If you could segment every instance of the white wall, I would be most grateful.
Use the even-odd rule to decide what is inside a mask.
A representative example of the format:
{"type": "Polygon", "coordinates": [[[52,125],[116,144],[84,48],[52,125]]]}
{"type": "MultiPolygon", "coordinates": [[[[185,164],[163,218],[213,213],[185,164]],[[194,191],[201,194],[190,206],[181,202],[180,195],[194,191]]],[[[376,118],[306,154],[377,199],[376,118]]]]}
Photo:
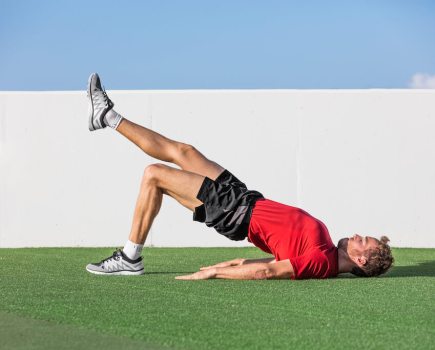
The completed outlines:
{"type": "MultiPolygon", "coordinates": [[[[260,190],[266,197],[305,209],[326,223],[334,240],[355,233],[374,235],[388,234],[394,246],[435,247],[435,221],[433,217],[435,206],[435,91],[403,90],[252,90],[236,91],[221,90],[213,91],[109,91],[119,111],[129,118],[175,139],[193,144],[209,157],[229,169],[254,189],[260,190]]],[[[84,92],[0,92],[0,247],[75,246],[122,246],[128,235],[134,206],[143,169],[154,161],[110,129],[90,133],[87,129],[87,100],[84,92]]],[[[166,197],[161,212],[151,231],[148,244],[159,246],[238,246],[248,244],[231,242],[203,224],[193,222],[191,213],[166,197]]]]}

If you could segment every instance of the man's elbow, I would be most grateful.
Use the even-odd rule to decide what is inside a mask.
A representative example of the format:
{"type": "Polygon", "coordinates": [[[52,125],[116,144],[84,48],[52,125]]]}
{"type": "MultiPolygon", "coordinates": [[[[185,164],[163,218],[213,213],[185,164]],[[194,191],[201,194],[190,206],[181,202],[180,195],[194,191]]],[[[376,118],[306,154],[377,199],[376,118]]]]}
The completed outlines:
{"type": "Polygon", "coordinates": [[[277,269],[273,267],[272,267],[265,270],[265,279],[291,279],[292,275],[292,271],[290,271],[286,269],[277,269]]]}
{"type": "Polygon", "coordinates": [[[271,279],[275,279],[278,278],[274,270],[269,268],[265,268],[255,272],[254,279],[259,280],[271,279]]]}

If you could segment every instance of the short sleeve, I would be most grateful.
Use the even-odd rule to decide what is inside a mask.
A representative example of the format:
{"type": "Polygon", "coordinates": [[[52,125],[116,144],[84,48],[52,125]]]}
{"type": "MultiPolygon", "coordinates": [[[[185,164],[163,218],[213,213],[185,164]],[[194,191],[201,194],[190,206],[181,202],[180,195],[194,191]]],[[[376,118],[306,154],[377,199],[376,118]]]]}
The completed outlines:
{"type": "Polygon", "coordinates": [[[290,259],[294,272],[292,279],[301,279],[316,278],[320,279],[329,277],[330,271],[329,261],[323,252],[318,250],[313,250],[303,255],[290,259]]]}

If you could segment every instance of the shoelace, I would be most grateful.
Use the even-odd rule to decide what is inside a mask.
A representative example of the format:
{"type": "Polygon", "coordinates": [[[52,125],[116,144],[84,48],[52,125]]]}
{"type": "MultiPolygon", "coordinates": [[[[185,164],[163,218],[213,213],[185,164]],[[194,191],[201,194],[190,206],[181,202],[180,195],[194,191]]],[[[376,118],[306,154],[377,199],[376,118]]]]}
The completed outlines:
{"type": "MultiPolygon", "coordinates": [[[[109,99],[107,95],[106,91],[104,87],[101,88],[103,89],[99,89],[93,92],[91,92],[91,94],[95,94],[94,105],[98,106],[103,105],[106,107],[110,106],[109,105],[109,99]]],[[[89,93],[87,93],[88,99],[89,97],[89,93]]]]}
{"type": "Polygon", "coordinates": [[[101,264],[105,264],[103,263],[108,262],[113,259],[118,261],[121,256],[121,249],[117,249],[112,255],[113,256],[107,257],[109,258],[104,259],[99,263],[101,264]]]}
{"type": "Polygon", "coordinates": [[[109,104],[108,102],[109,98],[108,97],[105,89],[103,85],[103,89],[102,91],[105,104],[105,105],[107,108],[109,104]]]}

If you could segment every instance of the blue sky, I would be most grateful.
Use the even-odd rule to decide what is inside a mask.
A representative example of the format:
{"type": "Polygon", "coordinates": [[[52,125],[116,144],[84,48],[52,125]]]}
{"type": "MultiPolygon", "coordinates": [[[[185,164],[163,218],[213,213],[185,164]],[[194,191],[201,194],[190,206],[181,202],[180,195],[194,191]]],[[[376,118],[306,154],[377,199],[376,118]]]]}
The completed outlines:
{"type": "Polygon", "coordinates": [[[409,0],[336,1],[222,0],[216,1],[194,0],[66,1],[36,1],[0,0],[0,90],[84,90],[89,73],[96,71],[102,75],[104,84],[108,89],[194,89],[359,88],[408,88],[414,75],[414,87],[435,84],[435,1],[409,0]]]}

